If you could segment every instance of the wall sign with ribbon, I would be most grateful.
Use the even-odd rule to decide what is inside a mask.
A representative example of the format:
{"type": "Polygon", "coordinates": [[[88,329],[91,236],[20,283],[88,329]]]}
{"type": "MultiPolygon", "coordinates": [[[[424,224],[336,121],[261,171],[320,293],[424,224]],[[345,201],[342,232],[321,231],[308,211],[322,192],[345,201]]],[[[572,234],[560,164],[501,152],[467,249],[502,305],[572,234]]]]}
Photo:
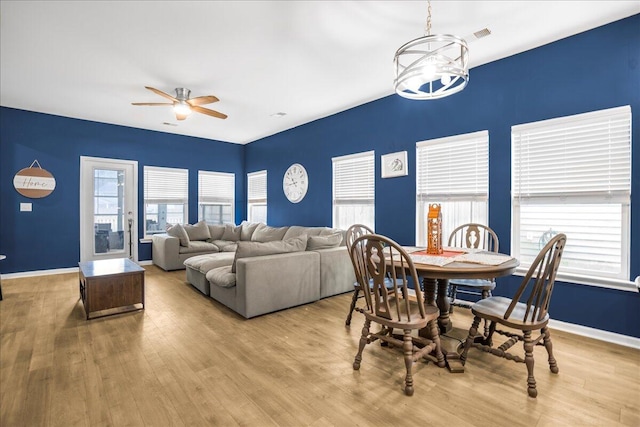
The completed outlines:
{"type": "Polygon", "coordinates": [[[31,198],[42,198],[47,196],[52,193],[56,185],[55,179],[51,173],[41,167],[38,160],[34,160],[30,167],[20,170],[14,177],[13,183],[17,192],[26,197],[31,198]],[[37,168],[33,166],[37,164],[37,168]]]}

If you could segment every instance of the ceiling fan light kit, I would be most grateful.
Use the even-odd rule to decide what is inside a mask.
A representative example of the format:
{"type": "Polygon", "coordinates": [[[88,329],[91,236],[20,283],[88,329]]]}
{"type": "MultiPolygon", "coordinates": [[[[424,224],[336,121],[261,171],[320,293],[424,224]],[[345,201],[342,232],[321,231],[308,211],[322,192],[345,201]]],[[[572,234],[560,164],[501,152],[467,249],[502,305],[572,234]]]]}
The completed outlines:
{"type": "Polygon", "coordinates": [[[172,101],[171,103],[132,103],[132,105],[141,106],[172,106],[177,120],[185,120],[193,111],[203,114],[222,119],[226,119],[228,116],[217,111],[202,107],[201,105],[219,102],[218,98],[212,95],[190,98],[191,90],[184,88],[175,88],[176,96],[174,97],[164,92],[149,86],[145,86],[145,88],[172,101]]]}
{"type": "Polygon", "coordinates": [[[431,35],[431,2],[428,0],[428,16],[425,36],[407,42],[396,51],[394,59],[394,88],[397,94],[407,99],[426,100],[439,99],[459,92],[465,88],[469,79],[468,64],[469,52],[466,40],[457,36],[446,34],[431,35]]]}

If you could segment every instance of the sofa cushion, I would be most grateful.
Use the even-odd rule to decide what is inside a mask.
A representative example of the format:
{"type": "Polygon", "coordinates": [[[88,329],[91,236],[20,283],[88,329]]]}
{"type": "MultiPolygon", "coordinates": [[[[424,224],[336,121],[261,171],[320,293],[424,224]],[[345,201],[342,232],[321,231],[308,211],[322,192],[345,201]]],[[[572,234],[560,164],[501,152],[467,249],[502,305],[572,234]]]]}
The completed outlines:
{"type": "Polygon", "coordinates": [[[241,224],[241,231],[240,240],[245,241],[251,241],[252,236],[255,230],[260,223],[252,223],[245,221],[244,220],[241,224]]]}
{"type": "Polygon", "coordinates": [[[238,247],[235,254],[235,258],[232,267],[232,272],[236,273],[236,263],[238,259],[252,257],[285,253],[305,251],[307,244],[307,236],[303,235],[292,239],[267,242],[246,242],[242,241],[238,242],[238,247]]]}
{"type": "Polygon", "coordinates": [[[241,226],[236,226],[229,224],[225,224],[225,229],[222,237],[221,240],[223,240],[235,242],[240,240],[241,232],[241,226]]]}
{"type": "Polygon", "coordinates": [[[177,237],[180,242],[180,246],[188,247],[189,243],[189,237],[185,230],[181,224],[176,224],[166,229],[169,236],[177,237]]]}
{"type": "Polygon", "coordinates": [[[335,228],[330,228],[326,227],[321,231],[320,235],[323,236],[339,233],[342,235],[342,241],[340,245],[341,246],[346,246],[346,230],[339,229],[335,228]]]}
{"type": "Polygon", "coordinates": [[[211,238],[209,228],[204,220],[192,225],[186,224],[183,226],[191,242],[192,241],[204,241],[211,238]]]}
{"type": "Polygon", "coordinates": [[[219,249],[216,245],[202,241],[190,241],[187,247],[180,246],[179,251],[180,254],[187,253],[212,252],[218,253],[219,249]]]}
{"type": "Polygon", "coordinates": [[[255,242],[267,242],[283,240],[283,238],[289,227],[272,227],[262,223],[260,223],[256,228],[252,236],[251,240],[255,242]]]}
{"type": "Polygon", "coordinates": [[[323,236],[309,236],[307,243],[307,250],[316,250],[327,249],[337,247],[342,243],[343,237],[341,233],[334,233],[334,234],[323,236]]]}
{"type": "Polygon", "coordinates": [[[308,236],[318,236],[326,227],[314,227],[294,226],[290,226],[285,234],[282,239],[283,240],[299,236],[305,234],[308,236]]]}
{"type": "Polygon", "coordinates": [[[215,268],[206,273],[206,279],[213,285],[225,288],[230,288],[236,285],[236,276],[231,270],[231,266],[224,266],[222,267],[215,268]]]}
{"type": "Polygon", "coordinates": [[[213,240],[211,243],[215,244],[220,250],[221,251],[225,251],[225,247],[229,246],[233,246],[235,249],[236,242],[232,241],[224,240],[213,240]]]}
{"type": "Polygon", "coordinates": [[[225,225],[208,225],[210,236],[209,242],[213,242],[215,240],[221,240],[225,230],[225,225]]]}
{"type": "Polygon", "coordinates": [[[235,252],[237,249],[237,242],[231,242],[231,244],[225,245],[222,249],[221,247],[221,251],[226,252],[235,252]]]}
{"type": "Polygon", "coordinates": [[[197,270],[206,275],[206,273],[214,268],[225,266],[231,266],[235,258],[235,254],[230,252],[221,252],[219,253],[198,255],[188,258],[184,261],[184,265],[192,269],[197,270]]]}

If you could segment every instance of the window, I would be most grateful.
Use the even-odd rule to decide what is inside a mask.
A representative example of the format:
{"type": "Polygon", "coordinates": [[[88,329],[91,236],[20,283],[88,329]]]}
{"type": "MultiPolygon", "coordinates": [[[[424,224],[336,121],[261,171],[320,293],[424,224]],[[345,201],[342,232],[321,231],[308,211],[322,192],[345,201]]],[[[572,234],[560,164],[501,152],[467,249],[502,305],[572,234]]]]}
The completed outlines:
{"type": "Polygon", "coordinates": [[[145,236],[165,232],[168,224],[185,223],[188,217],[188,170],[160,167],[144,166],[145,230],[145,236]]]}
{"type": "Polygon", "coordinates": [[[198,220],[204,220],[210,225],[229,223],[234,223],[235,183],[235,174],[229,173],[198,171],[198,184],[199,206],[198,220]]]}
{"type": "Polygon", "coordinates": [[[333,158],[333,228],[346,229],[355,223],[364,224],[375,230],[375,151],[370,151],[351,155],[333,158]]]}
{"type": "Polygon", "coordinates": [[[558,233],[567,234],[567,241],[559,271],[558,277],[591,284],[608,284],[612,279],[629,280],[631,145],[631,109],[627,106],[516,126],[512,126],[512,207],[513,213],[512,254],[521,261],[521,267],[528,267],[548,238],[558,233]]]}
{"type": "Polygon", "coordinates": [[[266,224],[267,222],[267,171],[263,170],[247,174],[248,189],[247,218],[248,222],[260,222],[266,224]]]}
{"type": "Polygon", "coordinates": [[[465,223],[473,222],[488,225],[488,131],[480,131],[474,133],[418,142],[416,146],[417,165],[416,202],[416,245],[426,246],[426,226],[429,203],[440,203],[443,221],[443,240],[445,244],[454,228],[465,223]]]}

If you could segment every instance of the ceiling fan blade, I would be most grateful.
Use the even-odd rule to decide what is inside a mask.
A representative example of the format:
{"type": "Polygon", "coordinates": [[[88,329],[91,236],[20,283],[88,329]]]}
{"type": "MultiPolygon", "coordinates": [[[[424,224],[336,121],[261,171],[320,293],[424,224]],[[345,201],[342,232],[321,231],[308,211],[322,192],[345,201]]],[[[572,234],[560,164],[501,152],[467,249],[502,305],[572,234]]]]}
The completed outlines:
{"type": "Polygon", "coordinates": [[[171,106],[174,104],[170,103],[132,103],[132,105],[145,106],[171,106]]]}
{"type": "Polygon", "coordinates": [[[145,88],[159,95],[171,100],[175,102],[178,102],[178,99],[166,93],[152,87],[146,86],[145,87],[145,88]]]}
{"type": "Polygon", "coordinates": [[[217,97],[213,96],[202,96],[198,97],[192,98],[186,101],[189,105],[194,106],[202,105],[217,102],[220,100],[217,97]]]}
{"type": "Polygon", "coordinates": [[[226,119],[228,116],[222,113],[216,111],[201,107],[197,106],[192,106],[192,110],[203,114],[222,119],[226,119]]]}
{"type": "Polygon", "coordinates": [[[179,120],[185,120],[187,117],[187,115],[176,114],[176,119],[179,120]]]}

